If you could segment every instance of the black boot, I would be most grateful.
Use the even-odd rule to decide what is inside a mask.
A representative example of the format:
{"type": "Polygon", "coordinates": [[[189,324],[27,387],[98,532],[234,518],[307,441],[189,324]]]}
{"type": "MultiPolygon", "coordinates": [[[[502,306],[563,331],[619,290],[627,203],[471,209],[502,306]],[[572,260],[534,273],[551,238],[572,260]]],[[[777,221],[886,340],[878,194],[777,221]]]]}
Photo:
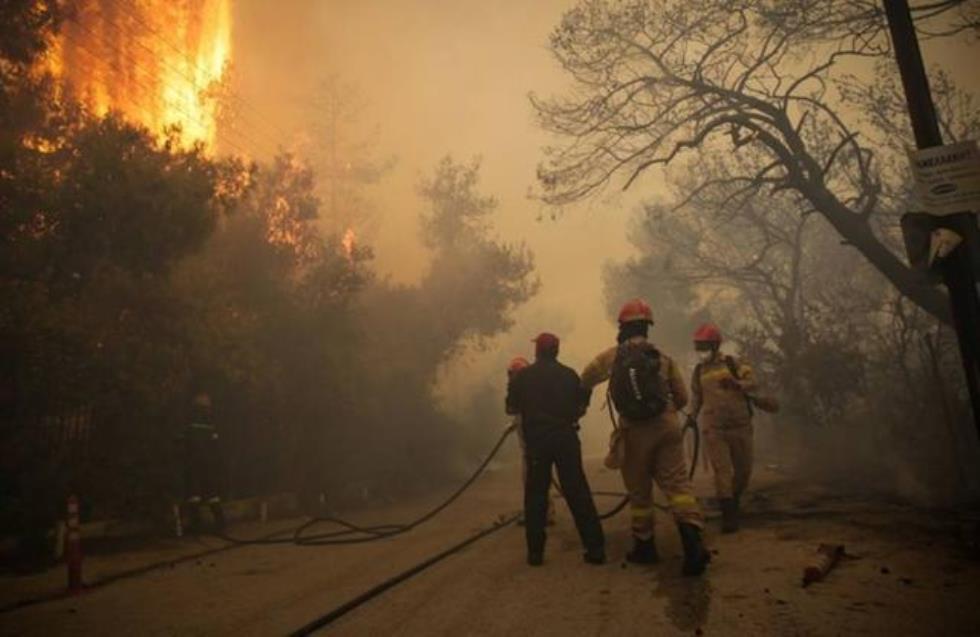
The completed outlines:
{"type": "Polygon", "coordinates": [[[634,544],[633,549],[626,554],[627,561],[637,564],[653,564],[658,562],[659,558],[653,537],[646,540],[634,537],[634,544]]]}
{"type": "Polygon", "coordinates": [[[720,504],[722,515],[722,523],[721,527],[722,533],[732,533],[738,530],[739,526],[738,521],[738,506],[735,499],[731,498],[724,498],[720,500],[720,504]]]}
{"type": "Polygon", "coordinates": [[[682,574],[686,576],[692,576],[701,575],[704,571],[711,558],[710,554],[703,545],[700,528],[686,523],[679,523],[678,528],[683,546],[684,556],[682,574]]]}
{"type": "Polygon", "coordinates": [[[588,549],[583,555],[584,562],[594,565],[603,565],[606,561],[606,555],[603,547],[588,549]]]}
{"type": "Polygon", "coordinates": [[[531,552],[529,551],[527,555],[527,564],[535,567],[543,565],[543,552],[531,552]]]}

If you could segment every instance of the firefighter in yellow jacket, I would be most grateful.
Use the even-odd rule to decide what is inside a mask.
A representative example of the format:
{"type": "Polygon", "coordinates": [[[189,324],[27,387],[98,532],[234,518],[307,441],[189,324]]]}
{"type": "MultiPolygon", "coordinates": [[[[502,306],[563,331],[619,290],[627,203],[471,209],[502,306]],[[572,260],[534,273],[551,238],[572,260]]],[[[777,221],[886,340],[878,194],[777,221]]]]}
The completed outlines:
{"type": "Polygon", "coordinates": [[[716,492],[722,512],[722,532],[730,533],[738,530],[738,514],[740,497],[747,487],[752,470],[753,458],[753,436],[751,395],[757,388],[753,370],[747,362],[721,353],[722,334],[715,325],[705,324],[694,333],[694,346],[700,360],[694,371],[691,383],[693,396],[692,417],[698,419],[704,436],[707,454],[714,474],[716,492]]]}
{"type": "Polygon", "coordinates": [[[627,554],[627,561],[643,564],[655,563],[658,559],[654,538],[653,481],[664,492],[681,537],[684,553],[683,574],[700,576],[711,559],[702,542],[703,516],[692,489],[684,456],[682,429],[677,412],[688,403],[688,393],[676,363],[648,342],[648,329],[653,324],[652,309],[643,300],[636,299],[625,304],[619,315],[618,345],[599,354],[581,373],[583,386],[589,390],[608,379],[610,397],[620,417],[620,431],[623,448],[621,474],[629,496],[633,547],[627,554]]]}

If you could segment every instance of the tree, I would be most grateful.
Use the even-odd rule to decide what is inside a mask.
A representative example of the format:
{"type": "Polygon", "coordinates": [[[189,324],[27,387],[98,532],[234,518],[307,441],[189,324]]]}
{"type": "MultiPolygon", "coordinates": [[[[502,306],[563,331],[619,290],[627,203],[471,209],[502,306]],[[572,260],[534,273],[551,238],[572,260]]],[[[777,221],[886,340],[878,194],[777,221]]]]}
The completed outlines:
{"type": "MultiPolygon", "coordinates": [[[[588,0],[566,14],[551,38],[551,49],[577,87],[567,98],[531,99],[543,127],[568,142],[548,149],[538,174],[544,201],[557,206],[584,199],[621,177],[626,189],[652,168],[669,166],[694,148],[737,160],[740,171],[724,178],[737,187],[731,204],[788,190],[796,193],[905,296],[933,315],[949,320],[945,295],[922,284],[883,239],[872,222],[881,209],[882,176],[876,168],[882,157],[878,149],[864,141],[841,98],[844,65],[852,69],[881,54],[880,13],[868,14],[868,24],[876,25],[875,37],[849,32],[856,23],[838,17],[869,8],[866,2],[671,0],[665,2],[588,0]],[[800,46],[807,46],[812,55],[799,55],[800,46]]],[[[717,183],[707,178],[691,188],[690,196],[717,183]]]]}
{"type": "Polygon", "coordinates": [[[115,114],[96,118],[56,90],[31,64],[42,51],[55,22],[44,2],[15,2],[1,11],[22,21],[2,28],[16,40],[0,44],[0,297],[0,530],[31,538],[36,553],[45,555],[44,540],[69,491],[81,495],[85,514],[163,519],[168,498],[179,498],[181,458],[173,438],[186,424],[189,398],[202,389],[211,393],[227,461],[228,494],[236,496],[284,490],[333,494],[352,481],[370,482],[392,491],[445,478],[455,459],[446,449],[464,449],[462,429],[440,412],[433,390],[439,368],[454,354],[508,327],[512,310],[534,293],[533,261],[525,248],[495,240],[489,217],[496,203],[478,192],[478,165],[441,164],[420,192],[432,212],[425,227],[434,267],[418,286],[396,286],[373,277],[370,247],[350,244],[321,228],[323,209],[314,169],[286,153],[259,165],[215,158],[177,143],[177,132],[159,137],[115,114]],[[460,298],[459,312],[446,312],[460,298]]]}
{"type": "Polygon", "coordinates": [[[168,282],[175,264],[202,247],[233,191],[223,180],[230,166],[205,159],[199,149],[179,150],[172,137],[158,142],[144,129],[127,124],[112,116],[98,120],[50,98],[42,82],[32,93],[38,116],[12,140],[4,177],[2,222],[4,250],[0,265],[0,292],[5,300],[0,316],[0,345],[3,349],[5,398],[0,430],[4,452],[0,463],[8,491],[0,508],[4,526],[35,540],[57,513],[69,487],[108,510],[139,511],[164,489],[169,478],[167,455],[175,403],[185,373],[184,348],[186,335],[180,330],[180,304],[168,282]]]}
{"type": "Polygon", "coordinates": [[[364,192],[371,186],[378,184],[396,164],[393,157],[376,157],[377,130],[364,130],[363,113],[368,106],[356,86],[342,81],[338,76],[329,76],[319,83],[310,105],[312,137],[307,141],[312,164],[318,176],[318,193],[324,203],[323,220],[332,232],[343,232],[349,229],[355,230],[360,235],[371,230],[376,221],[374,207],[364,192]]]}
{"type": "MultiPolygon", "coordinates": [[[[805,15],[814,28],[808,30],[805,36],[810,42],[860,41],[869,46],[868,52],[876,55],[889,56],[889,48],[886,17],[881,2],[874,0],[773,0],[761,6],[761,15],[767,20],[777,22],[795,15],[805,15]]],[[[970,0],[930,0],[912,5],[910,9],[920,39],[944,38],[975,30],[980,26],[980,7],[970,0]]]]}
{"type": "MultiPolygon", "coordinates": [[[[725,183],[729,163],[709,157],[695,160],[699,171],[718,185],[701,189],[680,208],[653,203],[643,209],[632,237],[635,244],[641,247],[641,256],[620,266],[617,273],[637,286],[656,285],[692,290],[682,311],[719,322],[766,377],[772,379],[801,422],[822,423],[839,416],[850,398],[861,391],[862,381],[859,345],[863,332],[874,328],[866,319],[878,305],[881,286],[861,268],[857,256],[838,245],[828,227],[794,193],[782,192],[764,201],[750,198],[734,209],[729,203],[738,186],[725,183]]],[[[675,188],[685,191],[683,180],[675,188]]]]}
{"type": "Polygon", "coordinates": [[[393,285],[383,280],[366,290],[359,303],[358,322],[365,336],[356,364],[368,371],[359,374],[363,396],[386,396],[388,400],[358,401],[357,414],[364,427],[363,440],[387,440],[385,446],[364,442],[357,450],[359,459],[371,453],[380,458],[369,466],[389,466],[392,472],[406,454],[416,460],[416,467],[425,467],[426,478],[436,478],[447,466],[446,449],[473,448],[473,441],[495,435],[493,429],[474,430],[473,421],[482,422],[486,414],[473,412],[466,423],[453,422],[436,408],[435,391],[441,368],[471,347],[479,347],[511,326],[513,311],[535,293],[539,284],[534,274],[533,258],[525,246],[505,244],[494,238],[492,217],[498,202],[479,190],[479,160],[461,164],[446,156],[419,185],[419,194],[425,208],[421,215],[422,239],[432,256],[428,271],[416,285],[393,285]]]}

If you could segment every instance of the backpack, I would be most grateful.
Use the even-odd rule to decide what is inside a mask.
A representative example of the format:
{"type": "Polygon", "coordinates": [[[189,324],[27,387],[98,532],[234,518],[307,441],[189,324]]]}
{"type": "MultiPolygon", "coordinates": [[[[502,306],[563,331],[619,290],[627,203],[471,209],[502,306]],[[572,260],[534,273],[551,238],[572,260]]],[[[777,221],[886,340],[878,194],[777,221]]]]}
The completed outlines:
{"type": "Polygon", "coordinates": [[[627,341],[619,346],[613,365],[609,385],[612,401],[620,415],[630,420],[640,421],[654,419],[667,410],[670,393],[661,371],[662,358],[658,350],[649,342],[631,343],[627,341]]]}

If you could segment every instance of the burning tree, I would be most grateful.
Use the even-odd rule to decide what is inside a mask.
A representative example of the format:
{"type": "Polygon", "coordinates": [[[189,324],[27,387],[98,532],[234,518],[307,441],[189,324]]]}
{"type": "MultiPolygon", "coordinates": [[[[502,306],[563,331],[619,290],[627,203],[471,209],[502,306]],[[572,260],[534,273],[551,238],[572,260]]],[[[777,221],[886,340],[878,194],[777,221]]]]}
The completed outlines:
{"type": "Polygon", "coordinates": [[[31,1],[4,4],[0,63],[0,295],[0,533],[29,539],[39,553],[70,489],[82,497],[86,514],[162,519],[180,494],[180,457],[173,436],[187,424],[190,396],[203,389],[212,396],[224,453],[227,496],[287,490],[334,494],[352,480],[384,482],[390,490],[446,477],[452,461],[445,450],[462,446],[461,428],[440,412],[432,390],[440,365],[465,346],[507,328],[511,311],[536,291],[531,257],[525,248],[496,241],[490,220],[496,201],[479,193],[478,164],[441,163],[420,193],[431,212],[424,225],[434,267],[417,286],[400,286],[374,278],[371,249],[351,234],[325,233],[315,170],[294,156],[283,153],[262,164],[213,156],[206,138],[193,143],[174,129],[166,133],[77,103],[39,62],[56,37],[57,4],[31,1]]]}
{"type": "Polygon", "coordinates": [[[160,135],[175,127],[181,130],[181,143],[188,145],[200,143],[212,154],[218,147],[222,104],[221,89],[226,80],[232,52],[232,12],[230,0],[202,0],[192,3],[156,2],[137,3],[106,0],[74,0],[66,4],[65,19],[44,58],[44,64],[62,93],[75,99],[93,114],[100,117],[114,111],[160,135]]]}

